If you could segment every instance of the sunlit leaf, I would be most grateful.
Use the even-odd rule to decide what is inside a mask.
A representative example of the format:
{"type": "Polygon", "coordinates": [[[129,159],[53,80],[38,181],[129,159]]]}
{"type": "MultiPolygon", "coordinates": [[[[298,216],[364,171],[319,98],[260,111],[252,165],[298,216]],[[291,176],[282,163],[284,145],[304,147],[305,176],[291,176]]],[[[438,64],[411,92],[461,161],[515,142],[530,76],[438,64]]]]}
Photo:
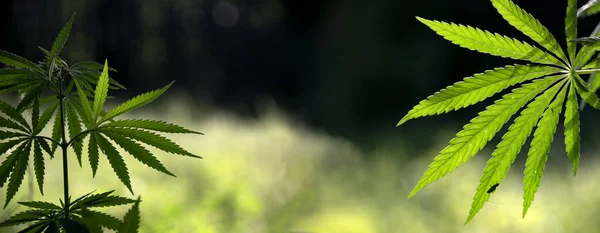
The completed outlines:
{"type": "Polygon", "coordinates": [[[535,131],[531,142],[527,160],[525,164],[524,178],[523,180],[524,188],[523,217],[524,217],[532,202],[540,184],[548,154],[552,143],[564,101],[567,90],[564,86],[555,99],[545,111],[535,131]]]}
{"type": "Polygon", "coordinates": [[[469,106],[478,103],[511,86],[536,78],[558,72],[559,69],[550,67],[538,66],[525,66],[517,65],[515,66],[508,66],[504,68],[499,68],[469,77],[430,96],[411,109],[408,114],[401,119],[398,125],[402,124],[408,120],[424,116],[437,115],[469,106]]]}
{"type": "Polygon", "coordinates": [[[504,179],[516,157],[537,123],[546,108],[550,103],[565,81],[563,81],[549,89],[539,96],[527,106],[515,120],[506,133],[503,135],[502,140],[497,146],[483,171],[483,174],[481,178],[475,194],[469,215],[465,223],[466,224],[472,219],[490,198],[489,190],[492,185],[499,184],[504,179]]]}
{"type": "Polygon", "coordinates": [[[571,163],[574,175],[576,175],[579,162],[580,152],[580,135],[579,137],[580,130],[579,115],[577,95],[576,91],[573,85],[569,85],[569,92],[567,98],[565,114],[564,127],[565,142],[567,155],[571,163]]]}
{"type": "Polygon", "coordinates": [[[555,38],[538,20],[515,4],[510,0],[491,0],[493,5],[507,22],[551,52],[555,54],[564,61],[568,61],[561,47],[558,43],[555,38]]]}
{"type": "Polygon", "coordinates": [[[501,35],[469,26],[425,19],[417,17],[418,20],[428,26],[438,34],[455,44],[468,49],[497,56],[519,60],[524,60],[536,63],[548,64],[552,64],[561,66],[563,63],[554,57],[535,47],[523,42],[501,35]]]}
{"type": "Polygon", "coordinates": [[[521,88],[512,89],[512,93],[503,96],[501,100],[496,101],[493,105],[489,106],[476,117],[463,127],[463,130],[456,134],[456,137],[450,141],[449,145],[445,147],[429,166],[423,176],[409,195],[410,198],[427,185],[446,175],[468,160],[484,147],[510,118],[513,115],[523,106],[533,98],[559,80],[560,77],[549,77],[547,78],[534,80],[533,83],[524,84],[521,88]]]}
{"type": "Polygon", "coordinates": [[[107,61],[105,61],[104,68],[100,77],[97,85],[95,91],[93,108],[94,114],[95,119],[98,119],[99,115],[99,113],[103,107],[107,96],[108,86],[108,66],[107,61]]]}

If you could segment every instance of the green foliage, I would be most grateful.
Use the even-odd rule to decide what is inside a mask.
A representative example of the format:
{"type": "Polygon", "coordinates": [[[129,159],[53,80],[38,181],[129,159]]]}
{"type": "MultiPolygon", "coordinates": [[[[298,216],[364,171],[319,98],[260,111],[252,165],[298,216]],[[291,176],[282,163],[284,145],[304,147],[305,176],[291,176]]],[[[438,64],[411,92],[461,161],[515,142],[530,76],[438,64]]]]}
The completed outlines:
{"type": "Polygon", "coordinates": [[[581,79],[580,75],[594,74],[600,71],[597,59],[591,59],[600,47],[599,38],[577,38],[577,16],[594,13],[595,6],[587,5],[577,12],[577,0],[568,0],[565,23],[566,43],[566,52],[562,49],[555,37],[535,18],[510,0],[491,0],[493,6],[506,21],[545,49],[550,53],[524,42],[469,26],[417,18],[421,22],[446,39],[462,47],[497,56],[532,62],[531,64],[515,65],[497,68],[464,79],[430,96],[411,109],[399,122],[398,126],[409,120],[424,116],[437,115],[469,106],[482,101],[512,86],[529,81],[486,108],[467,124],[463,128],[435,158],[410,194],[409,198],[426,186],[451,172],[480,151],[508,121],[513,115],[526,106],[510,126],[488,161],[476,191],[465,225],[474,217],[489,199],[496,187],[502,182],[527,139],[533,131],[533,137],[525,166],[524,177],[523,218],[531,205],[541,181],[545,165],[550,148],[563,107],[566,103],[564,118],[564,129],[566,152],[576,175],[580,156],[579,117],[577,93],[586,103],[595,108],[600,109],[600,100],[594,92],[600,87],[600,83],[590,86],[581,79]],[[577,42],[582,42],[583,47],[577,51],[577,42]]]}
{"type": "MultiPolygon", "coordinates": [[[[46,154],[52,159],[56,149],[60,148],[63,155],[63,175],[68,178],[67,149],[72,147],[80,167],[82,163],[84,139],[89,137],[87,151],[93,177],[98,169],[100,151],[106,156],[116,175],[133,194],[129,173],[121,153],[113,146],[113,142],[144,164],[158,171],[173,176],[151,152],[139,143],[143,143],[170,153],[199,158],[165,137],[151,132],[202,134],[164,121],[138,119],[128,120],[114,118],[150,103],[159,97],[174,83],[172,82],[160,89],[141,94],[108,111],[103,110],[109,90],[124,90],[125,87],[109,77],[109,71],[117,72],[108,66],[107,60],[102,64],[89,61],[76,63],[71,66],[59,56],[69,36],[75,15],[74,13],[68,22],[59,33],[49,51],[40,47],[41,51],[46,55],[44,60],[36,64],[26,59],[0,49],[0,60],[6,67],[0,69],[0,92],[15,92],[23,97],[16,106],[0,101],[0,129],[0,154],[8,154],[6,158],[0,165],[0,188],[8,183],[4,208],[9,204],[19,189],[32,156],[35,177],[40,191],[43,196],[46,154]],[[50,137],[39,135],[49,124],[54,115],[50,137]],[[24,116],[24,110],[31,110],[31,118],[29,122],[24,116]]],[[[1,227],[23,224],[29,224],[22,232],[102,232],[102,227],[124,233],[137,232],[140,220],[139,205],[140,199],[136,200],[111,195],[112,191],[98,194],[88,194],[74,200],[69,197],[68,183],[64,183],[64,199],[60,200],[60,205],[41,201],[18,202],[30,209],[14,215],[0,224],[1,227]],[[92,208],[123,205],[134,203],[122,221],[92,208]]]]}

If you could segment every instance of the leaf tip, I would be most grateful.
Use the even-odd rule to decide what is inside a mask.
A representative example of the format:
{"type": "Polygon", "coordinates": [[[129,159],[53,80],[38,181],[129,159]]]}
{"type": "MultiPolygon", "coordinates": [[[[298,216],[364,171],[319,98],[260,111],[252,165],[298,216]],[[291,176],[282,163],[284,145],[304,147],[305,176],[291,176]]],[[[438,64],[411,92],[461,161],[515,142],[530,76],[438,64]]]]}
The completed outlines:
{"type": "Polygon", "coordinates": [[[524,207],[522,215],[522,219],[524,219],[528,210],[528,207],[524,207]]]}
{"type": "Polygon", "coordinates": [[[415,187],[408,196],[407,199],[409,199],[413,197],[420,189],[417,189],[417,187],[415,187]]]}
{"type": "Polygon", "coordinates": [[[469,215],[463,225],[464,226],[465,226],[472,220],[473,216],[471,215],[469,215]]]}
{"type": "Polygon", "coordinates": [[[397,124],[396,127],[398,127],[405,123],[406,122],[411,119],[412,118],[410,118],[407,116],[403,117],[397,124]]]}

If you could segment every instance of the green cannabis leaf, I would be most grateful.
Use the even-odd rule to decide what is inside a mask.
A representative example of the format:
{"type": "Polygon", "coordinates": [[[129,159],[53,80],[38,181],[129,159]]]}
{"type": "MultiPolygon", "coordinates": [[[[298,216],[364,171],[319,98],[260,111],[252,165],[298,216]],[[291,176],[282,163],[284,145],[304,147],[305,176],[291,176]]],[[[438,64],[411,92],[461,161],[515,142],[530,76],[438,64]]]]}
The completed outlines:
{"type": "Polygon", "coordinates": [[[594,92],[600,87],[600,83],[590,86],[579,76],[600,72],[599,60],[591,58],[600,48],[598,38],[577,38],[577,16],[596,13],[596,1],[592,1],[577,12],[577,0],[568,0],[565,23],[566,51],[562,49],[555,37],[535,18],[510,0],[491,0],[492,5],[505,20],[535,42],[545,50],[518,40],[470,26],[425,19],[417,17],[418,20],[446,39],[461,47],[480,52],[511,59],[532,62],[528,64],[517,64],[489,70],[465,79],[441,90],[430,96],[411,109],[399,122],[398,127],[409,120],[425,116],[437,115],[467,107],[480,102],[512,86],[526,82],[490,105],[467,124],[463,128],[435,158],[410,194],[409,198],[428,185],[453,171],[479,152],[518,111],[525,107],[511,125],[496,148],[483,171],[465,224],[469,223],[489,199],[491,195],[505,177],[527,139],[533,131],[533,135],[524,173],[523,218],[529,208],[540,184],[547,158],[563,106],[567,105],[564,115],[564,129],[566,152],[576,175],[580,156],[579,113],[577,93],[588,105],[600,110],[600,100],[594,92]],[[582,47],[577,51],[577,42],[584,42],[582,47]]]}
{"type": "Polygon", "coordinates": [[[173,85],[174,81],[159,89],[139,95],[118,105],[108,111],[104,109],[106,101],[110,99],[109,90],[125,90],[125,87],[110,77],[109,71],[116,72],[114,68],[109,67],[107,60],[102,64],[91,61],[78,62],[72,65],[59,56],[70,34],[75,15],[74,13],[56,37],[50,50],[38,47],[45,55],[44,59],[37,64],[17,55],[0,50],[0,62],[7,67],[0,68],[0,93],[15,93],[22,97],[15,106],[0,100],[0,155],[8,154],[0,165],[0,187],[6,186],[5,209],[20,188],[29,164],[33,163],[33,171],[41,194],[44,194],[44,177],[46,173],[46,158],[52,159],[58,148],[62,153],[64,198],[60,199],[60,205],[42,201],[18,202],[29,209],[14,215],[0,223],[0,227],[28,224],[21,232],[68,233],[99,233],[105,228],[124,233],[137,233],[140,223],[139,197],[137,200],[111,195],[112,191],[96,194],[89,193],[73,200],[69,194],[68,179],[68,148],[72,147],[80,167],[86,150],[93,177],[97,172],[100,154],[105,155],[115,174],[133,195],[129,171],[121,153],[116,149],[115,144],[146,166],[175,177],[144,145],[155,147],[168,153],[200,158],[159,133],[202,134],[171,123],[158,120],[134,119],[115,119],[122,115],[151,103],[163,94],[173,85]],[[94,208],[125,205],[134,204],[122,220],[101,212],[95,211],[94,208]],[[45,136],[40,134],[49,124],[52,129],[51,135],[45,136]],[[84,141],[89,135],[88,147],[84,148],[84,141]],[[32,113],[30,117],[23,114],[28,110],[32,113]]]}

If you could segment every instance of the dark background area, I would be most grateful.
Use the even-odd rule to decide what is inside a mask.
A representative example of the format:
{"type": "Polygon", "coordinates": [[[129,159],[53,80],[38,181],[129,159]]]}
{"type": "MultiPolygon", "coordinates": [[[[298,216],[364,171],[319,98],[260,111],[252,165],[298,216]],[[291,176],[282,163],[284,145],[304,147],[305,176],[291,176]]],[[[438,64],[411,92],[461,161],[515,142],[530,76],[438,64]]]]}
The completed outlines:
{"type": "MultiPolygon", "coordinates": [[[[211,0],[178,0],[170,1],[148,0],[120,1],[65,0],[55,1],[12,0],[0,4],[0,48],[36,61],[43,57],[37,46],[48,48],[73,11],[77,12],[70,38],[61,56],[70,62],[89,60],[101,62],[106,58],[118,72],[112,76],[126,86],[129,91],[112,93],[117,96],[128,97],[163,86],[173,79],[178,80],[171,91],[186,92],[198,104],[229,110],[246,117],[258,117],[260,101],[271,99],[292,117],[320,130],[350,139],[365,147],[373,146],[381,138],[408,135],[416,142],[428,145],[427,138],[443,125],[457,130],[501,95],[496,95],[488,101],[447,115],[417,119],[399,128],[394,128],[399,119],[421,100],[441,89],[464,78],[496,67],[523,62],[499,58],[461,48],[445,40],[416,20],[415,16],[470,25],[534,43],[503,20],[489,1],[474,0],[452,1],[433,0],[429,1],[360,0],[326,1],[238,0],[225,1],[211,0]]],[[[520,6],[542,22],[564,46],[564,30],[565,0],[535,1],[513,0],[520,6]]],[[[600,17],[590,17],[579,22],[579,36],[588,36],[600,17]]],[[[596,116],[588,107],[582,115],[582,124],[589,124],[596,116]]],[[[583,135],[592,131],[588,128],[583,128],[583,135]]]]}

